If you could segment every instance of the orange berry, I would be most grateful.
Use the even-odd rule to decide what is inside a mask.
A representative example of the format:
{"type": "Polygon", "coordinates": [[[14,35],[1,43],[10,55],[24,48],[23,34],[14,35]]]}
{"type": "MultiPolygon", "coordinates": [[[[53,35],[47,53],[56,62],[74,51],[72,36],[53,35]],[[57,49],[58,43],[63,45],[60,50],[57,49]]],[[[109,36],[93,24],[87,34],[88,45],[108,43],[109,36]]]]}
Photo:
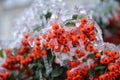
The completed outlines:
{"type": "Polygon", "coordinates": [[[98,53],[98,49],[93,49],[93,51],[95,54],[98,53]]]}
{"type": "Polygon", "coordinates": [[[81,52],[80,51],[79,49],[76,49],[76,52],[77,54],[81,52]]]}
{"type": "Polygon", "coordinates": [[[10,76],[10,72],[6,71],[5,74],[8,78],[10,76]]]}
{"type": "Polygon", "coordinates": [[[45,48],[48,48],[48,43],[43,43],[43,47],[45,48]]]}
{"type": "Polygon", "coordinates": [[[106,74],[104,75],[106,80],[107,79],[109,78],[109,74],[106,74]]]}
{"type": "Polygon", "coordinates": [[[105,80],[105,78],[102,74],[99,78],[99,80],[105,80]]]}
{"type": "Polygon", "coordinates": [[[53,31],[54,30],[58,30],[59,28],[59,24],[58,23],[54,23],[52,26],[53,31]]]}
{"type": "Polygon", "coordinates": [[[36,41],[36,45],[40,45],[40,41],[36,41]]]}
{"type": "Polygon", "coordinates": [[[40,41],[40,37],[38,35],[36,38],[37,41],[40,41]]]}
{"type": "Polygon", "coordinates": [[[94,35],[96,33],[94,31],[90,31],[89,34],[90,35],[94,35]]]}
{"type": "Polygon", "coordinates": [[[103,59],[104,63],[104,64],[108,64],[110,62],[109,58],[105,58],[103,59]]]}
{"type": "Polygon", "coordinates": [[[103,53],[107,55],[110,53],[108,50],[104,50],[103,53]]]}
{"type": "Polygon", "coordinates": [[[27,39],[29,36],[29,34],[24,34],[24,37],[27,39]]]}
{"type": "Polygon", "coordinates": [[[29,44],[27,39],[25,39],[21,42],[25,45],[28,45],[29,44]]]}
{"type": "Polygon", "coordinates": [[[43,34],[42,37],[44,39],[48,38],[47,37],[46,34],[43,34]]]}
{"type": "Polygon", "coordinates": [[[61,48],[61,46],[59,45],[54,47],[54,51],[59,52],[61,48]]]}
{"type": "Polygon", "coordinates": [[[94,35],[90,35],[90,41],[92,41],[96,40],[96,37],[94,35]]]}
{"type": "Polygon", "coordinates": [[[90,65],[92,67],[90,68],[95,68],[95,64],[94,63],[90,65]]]}
{"type": "Polygon", "coordinates": [[[92,44],[88,44],[87,49],[89,51],[93,51],[94,49],[93,45],[92,44]]]}
{"type": "Polygon", "coordinates": [[[96,57],[101,57],[101,53],[96,53],[96,57]]]}
{"type": "Polygon", "coordinates": [[[41,54],[42,52],[42,55],[46,55],[47,53],[47,51],[46,50],[42,50],[41,54]]]}
{"type": "Polygon", "coordinates": [[[8,48],[6,49],[5,50],[5,51],[7,54],[10,53],[10,49],[8,48]]]}
{"type": "Polygon", "coordinates": [[[114,50],[110,53],[114,56],[118,54],[118,51],[116,50],[114,50]]]}
{"type": "Polygon", "coordinates": [[[108,67],[109,71],[115,71],[117,69],[116,66],[112,65],[111,65],[108,67]]]}
{"type": "Polygon", "coordinates": [[[89,21],[88,20],[87,18],[83,18],[79,21],[83,24],[85,24],[89,21]]]}
{"type": "Polygon", "coordinates": [[[78,26],[79,30],[84,27],[86,23],[82,22],[79,26],[79,28],[78,26]]]}

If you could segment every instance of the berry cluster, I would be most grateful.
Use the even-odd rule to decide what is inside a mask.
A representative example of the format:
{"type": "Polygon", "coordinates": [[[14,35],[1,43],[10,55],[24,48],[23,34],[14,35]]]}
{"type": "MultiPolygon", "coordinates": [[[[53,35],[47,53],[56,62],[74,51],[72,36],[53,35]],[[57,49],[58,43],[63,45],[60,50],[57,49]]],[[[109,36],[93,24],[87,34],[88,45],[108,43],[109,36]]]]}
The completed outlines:
{"type": "MultiPolygon", "coordinates": [[[[67,59],[67,64],[69,64],[64,66],[68,66],[68,70],[66,74],[67,75],[66,80],[84,80],[88,79],[95,80],[114,80],[119,78],[120,74],[120,69],[119,67],[120,63],[119,56],[119,52],[116,50],[109,50],[105,49],[101,51],[94,44],[97,40],[97,35],[96,23],[92,21],[87,18],[81,18],[79,22],[79,26],[73,26],[66,27],[62,25],[62,26],[58,23],[54,23],[48,31],[46,31],[46,33],[41,35],[41,34],[35,36],[31,38],[31,36],[30,34],[26,34],[25,33],[24,38],[22,41],[22,45],[20,49],[13,53],[10,49],[6,49],[7,58],[4,64],[2,64],[3,67],[10,71],[14,70],[19,71],[17,72],[23,71],[28,69],[29,64],[34,63],[34,60],[38,60],[42,58],[48,54],[48,50],[50,50],[53,52],[54,52],[55,57],[61,61],[65,62],[67,59]],[[64,55],[62,54],[67,55],[67,57],[64,61],[63,57],[65,57],[61,55],[64,55]],[[89,74],[91,70],[92,68],[93,73],[89,74]],[[35,43],[32,45],[31,47],[31,43],[35,43]],[[92,76],[90,75],[93,74],[92,76]]],[[[3,74],[1,73],[0,77],[4,80],[8,80],[9,78],[9,72],[5,72],[5,74],[3,74]]],[[[26,72],[30,75],[33,71],[28,70],[30,71],[26,72]]]]}

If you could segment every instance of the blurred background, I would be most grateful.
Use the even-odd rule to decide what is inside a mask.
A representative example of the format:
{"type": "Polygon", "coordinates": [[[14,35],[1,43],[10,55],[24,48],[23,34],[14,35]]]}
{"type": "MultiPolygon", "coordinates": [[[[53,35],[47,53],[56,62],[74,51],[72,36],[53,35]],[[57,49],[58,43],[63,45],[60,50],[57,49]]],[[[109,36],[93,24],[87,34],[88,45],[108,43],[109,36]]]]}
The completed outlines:
{"type": "MultiPolygon", "coordinates": [[[[103,31],[104,41],[109,42],[116,43],[114,44],[119,44],[120,42],[120,0],[63,0],[66,4],[67,7],[71,7],[75,6],[75,5],[84,7],[93,11],[93,16],[94,18],[97,22],[103,31]]],[[[19,16],[23,11],[29,7],[30,7],[33,2],[33,0],[0,0],[0,41],[4,41],[11,40],[12,38],[11,32],[13,27],[12,21],[15,19],[19,18],[19,16]]],[[[45,1],[51,1],[49,0],[42,0],[45,1]]]]}

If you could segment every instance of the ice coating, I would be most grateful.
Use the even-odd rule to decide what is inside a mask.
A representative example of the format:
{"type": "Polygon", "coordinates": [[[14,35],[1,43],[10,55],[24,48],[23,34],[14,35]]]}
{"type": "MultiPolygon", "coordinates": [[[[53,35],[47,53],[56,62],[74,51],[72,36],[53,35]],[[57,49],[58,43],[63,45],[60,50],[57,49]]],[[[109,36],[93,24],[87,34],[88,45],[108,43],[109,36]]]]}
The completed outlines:
{"type": "MultiPolygon", "coordinates": [[[[36,30],[33,34],[32,31],[31,31],[34,24],[31,23],[32,20],[26,20],[27,18],[23,18],[23,19],[26,23],[26,21],[29,22],[24,24],[24,25],[20,23],[19,24],[24,27],[23,31],[22,32],[14,32],[15,36],[17,36],[18,33],[21,35],[16,39],[16,41],[9,47],[12,49],[16,48],[17,47],[21,47],[21,41],[23,38],[23,36],[20,36],[23,35],[25,33],[31,34],[29,35],[31,36],[27,39],[30,47],[33,48],[35,47],[35,41],[36,36],[39,36],[41,40],[41,46],[40,44],[41,49],[47,49],[45,50],[51,49],[53,56],[54,54],[56,59],[55,63],[60,64],[60,66],[64,66],[66,65],[65,61],[68,60],[72,62],[77,62],[78,60],[79,65],[75,66],[76,67],[71,67],[70,71],[71,73],[75,71],[76,70],[83,69],[87,66],[88,69],[90,69],[92,63],[93,65],[94,61],[95,60],[89,59],[85,62],[83,60],[88,56],[91,54],[95,54],[93,53],[95,52],[87,50],[86,47],[89,45],[85,45],[84,39],[79,39],[77,44],[79,45],[77,46],[75,46],[73,45],[75,37],[74,36],[76,35],[66,38],[69,39],[73,38],[73,41],[66,42],[64,42],[64,44],[61,45],[61,47],[59,46],[60,42],[58,42],[58,39],[53,37],[51,39],[51,35],[54,35],[55,30],[53,29],[53,25],[56,23],[58,23],[60,28],[65,30],[65,33],[62,34],[62,38],[63,40],[67,37],[68,33],[73,31],[73,33],[82,35],[82,31],[83,32],[85,36],[87,32],[84,33],[84,30],[81,28],[85,28],[92,24],[96,28],[92,31],[95,32],[95,37],[96,39],[92,41],[86,38],[86,42],[90,42],[88,43],[93,44],[96,49],[98,49],[98,52],[102,52],[105,49],[112,51],[112,50],[117,49],[120,53],[119,48],[119,46],[117,47],[113,44],[103,42],[102,33],[101,29],[100,28],[97,24],[92,18],[92,14],[88,11],[87,11],[82,8],[76,7],[77,8],[65,10],[61,8],[60,8],[55,11],[54,11],[52,16],[48,21],[48,22],[44,19],[46,18],[42,18],[43,24],[42,24],[44,28],[37,32],[36,30]],[[44,43],[51,45],[49,44],[53,42],[55,44],[55,48],[47,47],[46,48],[42,45],[44,45],[44,43]],[[83,16],[84,16],[85,19],[88,19],[88,22],[84,25],[80,27],[81,23],[82,24],[81,20],[84,19],[80,17],[83,16]],[[77,14],[78,14],[78,18],[75,20],[70,19],[74,13],[77,14]],[[66,26],[65,24],[69,22],[73,22],[76,24],[73,26],[66,26]],[[77,56],[77,54],[76,50],[80,51],[84,56],[77,56]],[[46,34],[47,38],[45,39],[44,40],[42,36],[45,34],[46,34]],[[66,47],[67,46],[68,51],[63,51],[64,47],[65,49],[66,47]],[[80,62],[84,62],[84,64],[80,64],[80,62]],[[59,51],[56,50],[60,47],[59,51]],[[19,45],[19,46],[17,45],[18,43],[19,45]],[[65,44],[67,45],[63,45],[65,44]],[[68,13],[69,12],[71,13],[68,13]],[[71,20],[68,20],[69,19],[71,20]],[[31,24],[33,25],[30,25],[31,24]],[[81,30],[78,30],[79,29],[81,30]]],[[[46,70],[46,74],[49,75],[53,69],[51,64],[48,64],[47,58],[46,54],[45,56],[42,56],[44,64],[46,70]]],[[[103,54],[101,57],[101,59],[102,59],[107,56],[103,54]]],[[[41,73],[40,71],[40,78],[42,78],[41,73]]],[[[27,17],[28,17],[28,13],[26,13],[27,17]]],[[[22,28],[18,27],[18,30],[22,28]]],[[[37,3],[39,3],[38,1],[37,3]]]]}
{"type": "Polygon", "coordinates": [[[46,74],[48,77],[51,72],[52,70],[52,65],[50,64],[48,64],[47,57],[48,56],[43,56],[43,59],[46,71],[46,74]]]}
{"type": "Polygon", "coordinates": [[[18,45],[18,49],[20,47],[20,43],[19,41],[23,38],[23,34],[27,33],[25,32],[29,33],[33,32],[33,30],[37,24],[38,25],[42,27],[41,28],[49,27],[48,26],[49,20],[46,20],[45,16],[42,15],[44,15],[49,11],[53,13],[56,13],[56,10],[59,8],[61,8],[65,6],[65,3],[61,1],[63,0],[49,0],[51,1],[43,0],[45,1],[39,0],[34,0],[30,7],[24,10],[20,15],[20,17],[18,17],[18,19],[13,20],[13,28],[11,32],[13,37],[12,41],[11,42],[7,42],[11,44],[6,46],[4,41],[2,44],[4,48],[5,48],[9,46],[11,49],[14,49],[16,44],[18,45]],[[59,7],[54,7],[54,6],[58,6],[59,7]],[[41,16],[43,17],[40,17],[41,16]],[[10,46],[11,45],[13,46],[10,46]]]}
{"type": "MultiPolygon", "coordinates": [[[[78,26],[79,26],[80,22],[79,24],[79,20],[81,19],[81,16],[83,16],[89,19],[89,23],[87,24],[92,23],[96,24],[95,25],[95,29],[96,37],[97,40],[93,42],[95,47],[99,50],[100,53],[104,48],[106,46],[112,45],[108,43],[104,43],[103,40],[102,35],[102,31],[96,22],[92,19],[92,15],[90,11],[87,11],[82,8],[76,7],[73,9],[64,10],[63,8],[60,8],[55,11],[53,11],[53,14],[51,18],[47,23],[46,20],[42,19],[44,24],[45,24],[43,29],[41,29],[38,33],[38,35],[42,36],[42,34],[47,34],[45,33],[51,32],[51,28],[52,24],[54,24],[56,22],[60,23],[61,26],[66,28],[67,31],[69,31],[76,28],[73,26],[73,29],[71,26],[71,29],[66,27],[65,26],[66,23],[69,22],[75,22],[75,25],[78,26]],[[78,16],[77,20],[68,20],[67,20],[68,18],[69,19],[73,14],[73,13],[78,14],[78,16]],[[69,12],[71,13],[68,13],[69,12]]],[[[63,64],[64,62],[64,60],[68,59],[73,60],[72,57],[73,56],[75,55],[73,54],[75,51],[75,50],[71,44],[72,43],[68,43],[68,44],[71,49],[69,53],[67,55],[63,53],[58,53],[54,52],[57,59],[61,65],[65,65],[63,64]]],[[[79,48],[80,50],[86,53],[86,57],[90,52],[86,51],[83,43],[81,39],[79,42],[81,46],[79,48]]],[[[31,46],[32,47],[34,47],[34,41],[30,41],[32,40],[30,38],[29,43],[31,46]]],[[[56,39],[51,40],[56,42],[54,43],[56,44],[55,47],[58,48],[58,41],[57,43],[56,39]]],[[[46,42],[45,40],[41,40],[43,44],[45,42],[46,42]]],[[[37,6],[39,3],[40,2],[37,2],[37,6]]],[[[30,28],[34,26],[29,25],[32,26],[29,28],[33,29],[32,28],[30,28]]],[[[33,20],[33,21],[37,22],[34,20],[33,20]]],[[[45,13],[44,10],[43,12],[45,13]]],[[[34,39],[34,34],[33,37],[34,39]]],[[[40,5],[42,5],[41,3],[40,5]]],[[[19,39],[18,40],[19,42],[19,39]]]]}

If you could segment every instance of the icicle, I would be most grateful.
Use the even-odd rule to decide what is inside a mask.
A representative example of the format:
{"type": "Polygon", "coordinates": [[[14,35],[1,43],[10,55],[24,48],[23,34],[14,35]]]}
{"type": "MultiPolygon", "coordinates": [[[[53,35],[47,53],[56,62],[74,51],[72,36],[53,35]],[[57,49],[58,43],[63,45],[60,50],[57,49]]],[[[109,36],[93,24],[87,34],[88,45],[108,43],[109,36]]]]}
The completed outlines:
{"type": "Polygon", "coordinates": [[[87,62],[88,67],[90,68],[90,66],[94,61],[92,59],[88,59],[87,62]]]}
{"type": "Polygon", "coordinates": [[[97,40],[103,42],[102,33],[102,31],[96,22],[95,23],[96,32],[97,40]]]}
{"type": "Polygon", "coordinates": [[[76,67],[71,69],[70,72],[72,72],[78,69],[82,69],[86,66],[88,65],[84,63],[76,67]]]}
{"type": "Polygon", "coordinates": [[[49,73],[51,73],[53,69],[51,62],[49,65],[49,73]]]}
{"type": "Polygon", "coordinates": [[[84,44],[82,39],[80,39],[79,42],[80,46],[79,47],[82,51],[86,52],[84,44]]]}
{"type": "Polygon", "coordinates": [[[31,47],[34,47],[35,45],[34,38],[35,37],[31,36],[28,38],[28,42],[31,47]]]}
{"type": "Polygon", "coordinates": [[[63,66],[63,62],[62,57],[60,52],[54,52],[57,60],[60,65],[63,66]]]}
{"type": "Polygon", "coordinates": [[[44,63],[46,71],[46,75],[49,76],[49,75],[52,70],[51,66],[52,68],[52,65],[49,65],[47,59],[47,55],[44,55],[43,58],[44,63]]]}
{"type": "Polygon", "coordinates": [[[39,80],[42,80],[43,79],[41,71],[39,73],[39,80]]]}

